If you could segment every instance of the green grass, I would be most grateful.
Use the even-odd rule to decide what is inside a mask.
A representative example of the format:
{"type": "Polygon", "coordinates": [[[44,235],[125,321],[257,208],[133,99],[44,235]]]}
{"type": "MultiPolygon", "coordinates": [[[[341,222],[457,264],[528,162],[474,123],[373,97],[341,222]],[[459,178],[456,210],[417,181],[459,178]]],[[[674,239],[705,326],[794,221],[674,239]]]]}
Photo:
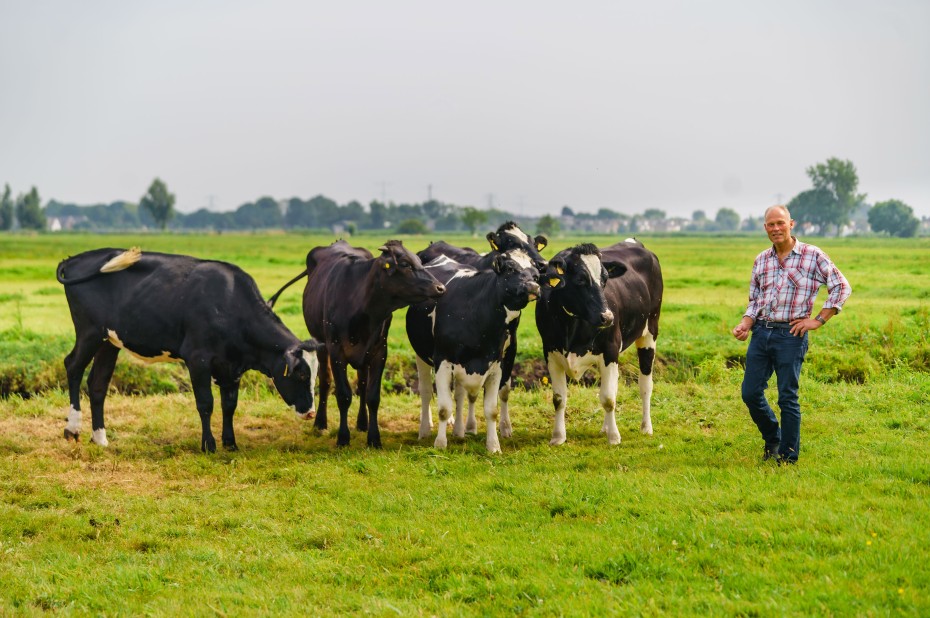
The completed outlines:
{"type": "MultiPolygon", "coordinates": [[[[122,361],[120,371],[139,382],[118,388],[107,401],[108,449],[89,444],[89,411],[80,444],[61,438],[67,401],[58,367],[72,337],[64,296],[55,294],[54,267],[61,258],[95,246],[142,246],[234,261],[254,275],[267,296],[300,270],[307,248],[333,240],[291,236],[186,236],[100,237],[3,237],[0,244],[2,267],[47,273],[44,279],[0,279],[0,353],[6,366],[49,367],[38,394],[0,400],[0,616],[47,613],[129,615],[373,614],[378,615],[820,615],[921,616],[930,613],[928,558],[930,511],[928,300],[920,293],[930,287],[926,241],[820,240],[850,279],[855,291],[844,312],[815,334],[802,379],[802,456],[800,465],[783,468],[761,460],[761,442],[739,398],[741,345],[728,334],[744,307],[750,261],[765,244],[758,238],[645,238],[660,256],[668,285],[653,406],[654,437],[639,434],[639,401],[632,364],[626,364],[618,399],[621,446],[606,445],[595,388],[571,386],[565,446],[549,448],[551,393],[546,388],[516,389],[510,400],[516,433],[495,457],[485,453],[483,432],[438,451],[417,439],[419,399],[401,384],[384,390],[381,419],[383,451],[367,450],[363,434],[354,431],[350,447],[336,449],[334,428],[320,434],[292,415],[255,374],[245,381],[236,422],[239,453],[200,454],[199,423],[190,392],[159,389],[144,377],[163,371],[122,361]]],[[[415,374],[398,316],[391,334],[392,371],[415,374]]],[[[282,297],[283,319],[305,337],[297,289],[282,297]]],[[[530,311],[521,323],[521,354],[525,361],[540,353],[530,311]]],[[[555,239],[547,255],[579,239],[555,239]]],[[[427,240],[410,237],[404,244],[419,249],[427,240]]],[[[371,247],[385,238],[355,238],[371,247]]],[[[156,380],[184,380],[169,373],[156,380]]]]}

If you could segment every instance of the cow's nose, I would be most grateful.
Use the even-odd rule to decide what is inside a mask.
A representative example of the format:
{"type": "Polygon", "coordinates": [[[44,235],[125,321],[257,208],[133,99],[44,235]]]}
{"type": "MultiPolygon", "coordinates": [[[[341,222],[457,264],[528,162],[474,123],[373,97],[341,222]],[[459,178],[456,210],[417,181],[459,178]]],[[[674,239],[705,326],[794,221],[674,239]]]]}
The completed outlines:
{"type": "Polygon", "coordinates": [[[612,311],[608,310],[601,314],[601,326],[606,327],[611,326],[614,320],[614,316],[612,311]]]}
{"type": "Polygon", "coordinates": [[[537,297],[540,291],[540,285],[534,281],[530,281],[527,285],[527,290],[530,297],[534,299],[537,297]]]}
{"type": "Polygon", "coordinates": [[[446,289],[444,285],[442,284],[437,284],[436,289],[437,293],[441,295],[445,293],[446,289]]]}

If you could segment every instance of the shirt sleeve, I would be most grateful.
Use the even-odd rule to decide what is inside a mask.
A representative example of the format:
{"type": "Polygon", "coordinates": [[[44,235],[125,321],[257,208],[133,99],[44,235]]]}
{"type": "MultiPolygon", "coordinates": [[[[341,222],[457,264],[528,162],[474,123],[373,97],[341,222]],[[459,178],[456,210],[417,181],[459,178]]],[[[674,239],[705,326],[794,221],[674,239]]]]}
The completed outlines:
{"type": "Polygon", "coordinates": [[[851,294],[852,290],[848,281],[826,254],[821,251],[817,258],[817,268],[828,290],[828,296],[823,306],[826,309],[834,309],[839,313],[842,309],[842,307],[851,294]]]}
{"type": "Polygon", "coordinates": [[[761,255],[754,262],[750,281],[749,292],[749,302],[743,317],[749,317],[755,320],[761,311],[763,302],[763,296],[760,284],[761,268],[761,255]]]}

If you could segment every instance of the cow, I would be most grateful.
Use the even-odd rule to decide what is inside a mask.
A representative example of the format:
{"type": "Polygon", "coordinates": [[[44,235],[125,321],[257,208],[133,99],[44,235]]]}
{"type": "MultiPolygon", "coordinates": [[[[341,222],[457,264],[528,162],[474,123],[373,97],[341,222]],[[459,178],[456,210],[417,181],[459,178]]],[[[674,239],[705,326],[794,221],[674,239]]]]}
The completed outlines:
{"type": "Polygon", "coordinates": [[[539,254],[548,244],[547,238],[543,235],[538,235],[533,239],[513,221],[508,221],[501,225],[496,232],[489,232],[486,237],[492,250],[483,255],[469,247],[457,247],[442,241],[431,242],[428,247],[417,253],[421,260],[425,264],[442,255],[449,257],[459,263],[474,266],[480,269],[490,269],[494,259],[498,254],[517,249],[524,250],[541,274],[546,268],[546,260],[539,254]]]}
{"type": "MultiPolygon", "coordinates": [[[[496,232],[489,232],[486,237],[491,248],[489,252],[483,255],[468,247],[462,248],[453,246],[443,241],[434,242],[417,254],[425,265],[440,256],[446,256],[462,264],[470,265],[483,270],[490,269],[496,257],[501,254],[518,251],[525,252],[541,275],[546,270],[546,260],[538,253],[547,246],[549,240],[543,235],[538,235],[533,239],[512,220],[500,225],[496,232]]],[[[519,326],[519,316],[509,323],[510,341],[501,365],[501,379],[499,387],[499,397],[501,408],[502,432],[508,431],[504,424],[505,419],[509,419],[508,404],[512,374],[517,352],[517,333],[519,326]]],[[[465,430],[470,433],[476,433],[478,428],[471,412],[465,430]]]]}
{"type": "Polygon", "coordinates": [[[600,250],[592,244],[582,244],[560,252],[550,259],[541,295],[536,306],[536,318],[552,385],[555,416],[551,445],[557,445],[565,442],[565,411],[567,403],[566,377],[580,378],[588,368],[597,368],[600,376],[600,401],[605,413],[602,429],[611,444],[619,444],[621,439],[615,420],[616,395],[618,386],[618,356],[632,343],[636,344],[639,364],[639,388],[642,405],[641,432],[652,435],[651,398],[653,386],[653,371],[664,282],[657,257],[633,238],[600,250]]]}
{"type": "Polygon", "coordinates": [[[419,258],[396,240],[391,240],[379,248],[380,255],[375,257],[366,249],[351,246],[342,239],[328,246],[314,248],[307,254],[305,270],[281,288],[268,302],[272,306],[284,289],[305,276],[307,281],[303,296],[303,312],[308,331],[325,345],[318,352],[321,367],[318,410],[315,421],[315,428],[327,429],[326,401],[333,378],[340,415],[337,446],[347,446],[351,440],[347,420],[352,394],[346,368],[351,365],[357,372],[360,403],[356,428],[367,432],[368,447],[382,448],[377,419],[382,376],[387,356],[387,338],[393,311],[411,304],[441,297],[446,289],[423,266],[419,258]]]}
{"type": "Polygon", "coordinates": [[[255,369],[270,377],[280,396],[302,419],[314,416],[312,386],[318,365],[314,352],[321,346],[315,341],[300,341],[265,304],[252,277],[233,264],[179,255],[104,247],[71,257],[58,264],[57,279],[63,284],[76,334],[75,346],[64,360],[71,406],[63,436],[77,440],[81,429],[80,387],[85,368],[93,361],[87,382],[92,418],[92,443],[108,446],[104,418],[104,402],[120,349],[146,362],[183,361],[187,366],[202,427],[201,451],[215,453],[217,444],[209,426],[214,404],[211,379],[219,386],[222,414],[222,445],[229,450],[238,450],[233,428],[240,378],[247,370],[255,369]]]}
{"type": "MultiPolygon", "coordinates": [[[[429,406],[432,394],[432,377],[431,368],[435,368],[439,424],[434,447],[447,447],[446,427],[452,412],[454,383],[456,409],[453,435],[459,437],[466,435],[461,406],[465,395],[469,400],[469,423],[475,426],[474,405],[480,391],[484,389],[483,405],[487,428],[486,447],[489,452],[501,452],[496,426],[498,392],[502,377],[502,362],[508,348],[515,345],[509,327],[529,302],[536,299],[541,287],[535,280],[539,273],[524,250],[512,250],[495,256],[489,270],[481,270],[441,256],[424,266],[446,286],[446,294],[437,300],[411,305],[406,314],[406,330],[416,356],[421,402],[420,439],[430,434],[432,422],[429,406]]],[[[512,429],[506,405],[502,405],[500,420],[501,434],[510,438],[512,429]]]]}

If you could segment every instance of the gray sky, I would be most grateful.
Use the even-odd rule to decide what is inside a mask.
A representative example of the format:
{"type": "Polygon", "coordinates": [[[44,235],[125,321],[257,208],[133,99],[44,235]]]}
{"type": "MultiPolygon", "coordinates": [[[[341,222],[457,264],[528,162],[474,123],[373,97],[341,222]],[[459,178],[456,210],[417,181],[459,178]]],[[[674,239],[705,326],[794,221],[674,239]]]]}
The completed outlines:
{"type": "Polygon", "coordinates": [[[336,200],[422,202],[429,196],[459,205],[494,206],[522,214],[556,213],[564,204],[584,213],[604,207],[632,214],[654,207],[678,216],[730,207],[747,216],[810,187],[805,168],[833,156],[853,161],[870,202],[896,198],[930,216],[930,3],[922,0],[688,1],[415,1],[104,1],[0,0],[0,183],[10,183],[14,196],[36,185],[42,198],[84,204],[141,199],[153,177],[160,176],[177,196],[178,210],[230,210],[265,195],[281,199],[323,194],[336,200]]]}

